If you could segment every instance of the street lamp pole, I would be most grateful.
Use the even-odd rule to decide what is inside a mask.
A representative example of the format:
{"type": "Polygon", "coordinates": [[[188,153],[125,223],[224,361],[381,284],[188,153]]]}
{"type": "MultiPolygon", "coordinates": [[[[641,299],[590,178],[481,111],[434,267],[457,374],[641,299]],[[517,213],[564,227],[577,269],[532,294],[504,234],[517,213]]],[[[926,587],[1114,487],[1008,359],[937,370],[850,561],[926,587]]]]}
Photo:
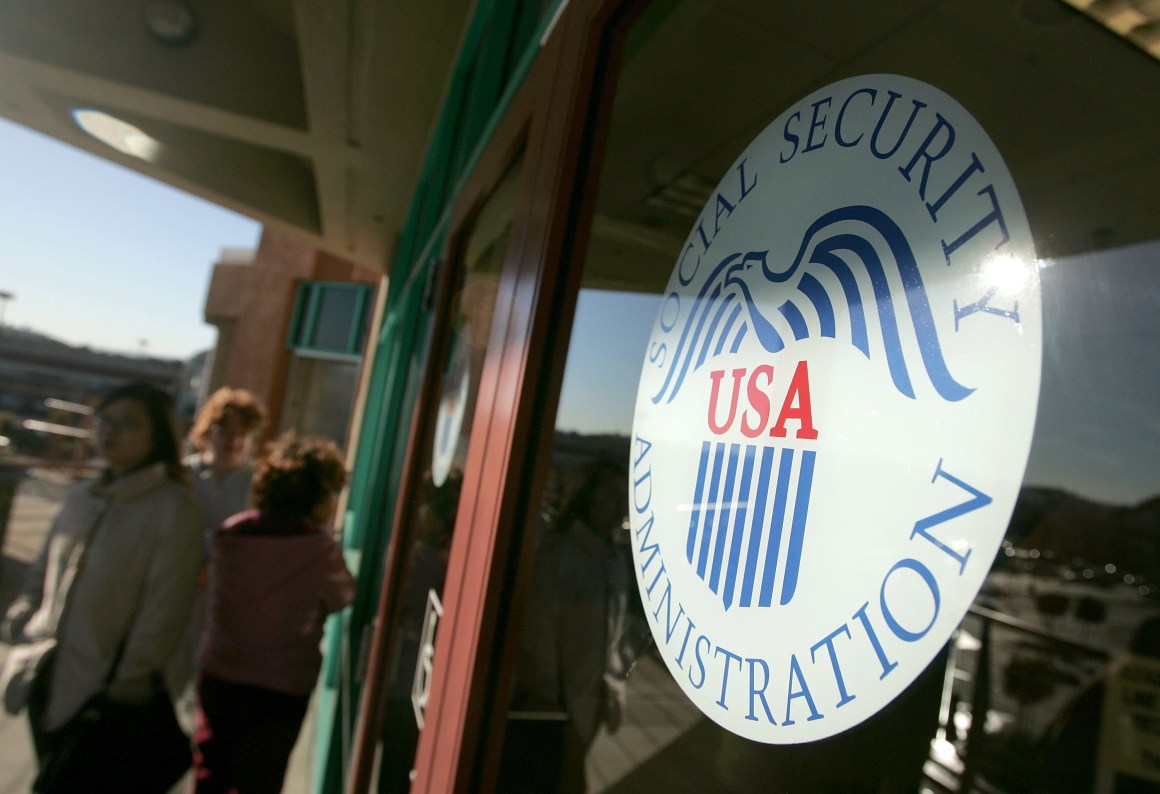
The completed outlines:
{"type": "Polygon", "coordinates": [[[12,292],[0,290],[0,330],[3,330],[4,316],[5,310],[8,302],[16,297],[12,292]]]}

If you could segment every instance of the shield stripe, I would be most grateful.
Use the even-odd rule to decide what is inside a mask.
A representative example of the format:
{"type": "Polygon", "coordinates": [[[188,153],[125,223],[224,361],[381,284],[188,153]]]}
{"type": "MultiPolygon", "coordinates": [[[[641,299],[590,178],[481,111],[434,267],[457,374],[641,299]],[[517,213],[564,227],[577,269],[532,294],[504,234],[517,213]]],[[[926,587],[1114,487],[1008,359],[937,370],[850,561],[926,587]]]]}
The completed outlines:
{"type": "Polygon", "coordinates": [[[700,513],[700,508],[704,498],[704,486],[711,447],[710,441],[703,442],[693,502],[691,506],[691,514],[688,532],[686,554],[688,563],[692,564],[697,536],[697,526],[700,513]]]}
{"type": "Polygon", "coordinates": [[[742,588],[739,605],[745,607],[751,606],[757,561],[759,556],[764,527],[763,523],[768,495],[768,488],[775,452],[773,447],[763,447],[757,482],[757,491],[752,510],[752,526],[745,561],[745,571],[742,580],[742,588]]]}
{"type": "Polygon", "coordinates": [[[771,605],[773,585],[780,552],[787,502],[789,481],[793,459],[793,449],[781,449],[772,516],[770,521],[765,564],[761,579],[758,606],[767,607],[771,605]]]}
{"type": "Polygon", "coordinates": [[[780,604],[787,604],[792,598],[797,585],[804,534],[812,485],[815,451],[804,451],[801,462],[789,543],[787,551],[784,579],[780,604]]]}
{"type": "Polygon", "coordinates": [[[733,604],[737,576],[737,572],[747,517],[748,495],[750,493],[753,465],[757,447],[746,444],[742,475],[736,507],[736,516],[730,544],[726,578],[722,596],[725,607],[729,609],[733,604]]]}
{"type": "Polygon", "coordinates": [[[706,503],[707,508],[702,526],[699,554],[697,564],[697,575],[704,580],[708,562],[709,551],[712,541],[716,512],[719,496],[722,464],[724,453],[724,445],[719,443],[716,447],[712,466],[709,490],[706,496],[706,503]]]}
{"type": "Polygon", "coordinates": [[[720,578],[722,563],[725,556],[725,547],[735,495],[736,472],[739,453],[739,445],[731,444],[728,449],[729,457],[724,488],[719,499],[720,509],[720,515],[716,532],[713,552],[712,567],[709,580],[710,589],[714,592],[719,592],[720,578]]]}

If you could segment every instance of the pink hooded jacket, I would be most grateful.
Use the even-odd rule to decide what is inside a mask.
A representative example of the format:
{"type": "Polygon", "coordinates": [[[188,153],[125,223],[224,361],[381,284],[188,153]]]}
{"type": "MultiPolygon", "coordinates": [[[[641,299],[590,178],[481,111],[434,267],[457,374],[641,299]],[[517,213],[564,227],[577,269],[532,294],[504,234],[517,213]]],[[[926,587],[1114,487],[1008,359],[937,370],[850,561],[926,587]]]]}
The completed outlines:
{"type": "Polygon", "coordinates": [[[314,687],[321,667],[321,642],[325,617],[352,602],[356,582],[346,567],[339,544],[326,532],[308,521],[267,516],[252,509],[229,518],[216,533],[212,549],[208,615],[198,654],[199,668],[205,673],[229,682],[257,686],[289,694],[308,695],[314,687]]]}

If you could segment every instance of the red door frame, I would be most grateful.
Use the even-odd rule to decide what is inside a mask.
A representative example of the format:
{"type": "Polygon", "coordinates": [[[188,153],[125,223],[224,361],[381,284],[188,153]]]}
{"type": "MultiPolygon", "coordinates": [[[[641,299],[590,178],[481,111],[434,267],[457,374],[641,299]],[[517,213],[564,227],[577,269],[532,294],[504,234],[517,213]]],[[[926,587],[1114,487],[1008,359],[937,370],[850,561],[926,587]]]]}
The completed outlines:
{"type": "MultiPolygon", "coordinates": [[[[499,758],[507,702],[516,643],[504,641],[518,623],[519,594],[525,591],[535,535],[527,530],[528,506],[538,504],[547,467],[535,465],[550,454],[551,433],[535,436],[545,415],[555,415],[595,193],[585,188],[587,177],[596,172],[608,114],[599,89],[612,68],[607,31],[624,32],[620,17],[644,3],[616,0],[570,0],[453,206],[451,246],[461,237],[475,213],[518,154],[524,167],[493,318],[492,336],[483,368],[443,597],[444,616],[436,634],[433,677],[416,757],[413,792],[482,791],[495,779],[499,758]]],[[[358,792],[369,789],[382,693],[363,697],[348,790],[358,792]]],[[[425,386],[412,428],[402,488],[414,481],[415,442],[437,396],[425,386]]],[[[383,593],[386,600],[396,588],[398,531],[408,512],[402,498],[395,519],[383,593]]],[[[380,624],[372,651],[370,675],[376,677],[390,627],[380,624]]]]}

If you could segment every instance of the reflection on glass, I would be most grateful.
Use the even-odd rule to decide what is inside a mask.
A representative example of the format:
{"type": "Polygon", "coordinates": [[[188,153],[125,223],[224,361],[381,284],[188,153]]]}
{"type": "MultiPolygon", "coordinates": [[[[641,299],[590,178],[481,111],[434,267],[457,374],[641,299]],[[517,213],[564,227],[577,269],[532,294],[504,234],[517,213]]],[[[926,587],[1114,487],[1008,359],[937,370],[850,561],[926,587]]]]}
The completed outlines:
{"type": "Polygon", "coordinates": [[[511,168],[476,217],[461,252],[451,286],[450,337],[445,354],[438,359],[439,397],[436,413],[419,446],[420,485],[397,542],[404,558],[399,594],[394,603],[394,634],[388,670],[387,699],[381,737],[378,791],[405,791],[409,786],[425,699],[422,694],[431,665],[434,638],[431,632],[429,604],[442,595],[481,374],[488,349],[497,292],[509,232],[520,169],[511,168]]]}
{"type": "MultiPolygon", "coordinates": [[[[655,2],[630,29],[614,97],[582,285],[555,424],[549,488],[538,510],[543,525],[524,633],[525,648],[508,721],[501,776],[507,790],[640,792],[697,790],[738,792],[1155,791],[1160,773],[1112,751],[1156,739],[1160,686],[1143,685],[1160,650],[1160,421],[1155,407],[1160,388],[1160,221],[1152,202],[1160,105],[1141,108],[1140,98],[1160,96],[1160,65],[1075,13],[1031,13],[1057,4],[1039,0],[1017,14],[1002,2],[843,4],[831,15],[795,2],[655,2]],[[558,618],[584,603],[591,623],[603,607],[607,627],[619,620],[611,580],[560,518],[592,461],[627,461],[638,375],[661,290],[713,187],[752,137],[799,95],[843,77],[874,72],[901,73],[937,86],[962,102],[992,135],[1020,188],[1041,260],[1045,355],[1036,429],[1025,480],[1000,553],[974,607],[949,646],[905,693],[868,721],[832,739],[799,746],[767,746],[736,737],[710,722],[686,699],[633,620],[658,625],[631,587],[624,609],[630,676],[613,687],[610,628],[565,633],[570,664],[588,660],[582,679],[593,697],[584,716],[562,682],[569,675],[560,661],[528,664],[539,643],[560,636],[558,618]],[[593,720],[590,704],[614,692],[618,720],[593,720]],[[512,764],[541,781],[536,788],[521,788],[512,764]]],[[[1002,291],[1015,270],[999,256],[987,264],[987,277],[1002,291]]],[[[607,560],[630,537],[590,544],[607,560]]]]}
{"type": "Polygon", "coordinates": [[[501,788],[516,790],[584,790],[584,759],[600,729],[615,733],[619,726],[625,698],[625,682],[640,650],[639,641],[648,636],[638,609],[629,611],[629,603],[636,598],[626,532],[627,470],[622,460],[595,459],[576,471],[572,493],[539,539],[521,640],[517,686],[509,716],[509,733],[524,749],[523,757],[510,759],[501,776],[501,788]]]}

